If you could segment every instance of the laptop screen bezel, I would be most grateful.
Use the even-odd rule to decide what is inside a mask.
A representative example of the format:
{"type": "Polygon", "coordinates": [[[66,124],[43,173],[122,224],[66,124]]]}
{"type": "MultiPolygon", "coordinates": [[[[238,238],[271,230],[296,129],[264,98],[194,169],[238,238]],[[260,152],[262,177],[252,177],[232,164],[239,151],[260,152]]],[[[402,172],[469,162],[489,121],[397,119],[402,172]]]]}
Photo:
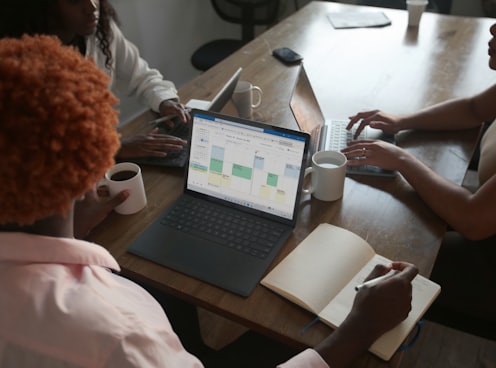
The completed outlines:
{"type": "Polygon", "coordinates": [[[220,112],[224,107],[227,103],[233,94],[242,71],[240,66],[231,77],[224,85],[221,89],[211,101],[209,105],[208,110],[214,112],[220,112]]]}
{"type": "Polygon", "coordinates": [[[310,137],[308,133],[293,130],[264,123],[226,115],[205,110],[193,109],[191,113],[192,118],[190,123],[193,125],[190,130],[190,146],[191,144],[191,135],[193,131],[195,122],[195,116],[200,115],[211,117],[215,119],[226,120],[231,122],[244,124],[265,129],[269,129],[282,134],[290,134],[301,138],[304,142],[304,150],[300,164],[300,174],[298,180],[298,184],[294,207],[291,218],[285,218],[281,216],[274,215],[261,210],[246,207],[229,201],[214,197],[188,189],[188,178],[190,162],[190,152],[188,152],[188,159],[185,167],[185,171],[183,187],[183,193],[194,196],[198,198],[207,199],[212,202],[221,204],[244,211],[244,212],[270,219],[290,226],[295,226],[297,220],[302,191],[305,163],[308,152],[310,137]]]}

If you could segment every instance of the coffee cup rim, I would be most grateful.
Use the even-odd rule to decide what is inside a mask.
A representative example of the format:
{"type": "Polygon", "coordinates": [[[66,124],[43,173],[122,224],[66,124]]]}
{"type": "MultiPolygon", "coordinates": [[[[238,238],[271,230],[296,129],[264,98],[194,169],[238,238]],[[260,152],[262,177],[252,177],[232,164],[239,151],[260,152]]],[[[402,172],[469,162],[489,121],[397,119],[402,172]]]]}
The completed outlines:
{"type": "Polygon", "coordinates": [[[137,174],[130,178],[131,179],[135,178],[135,177],[140,174],[141,170],[140,166],[134,163],[130,162],[122,162],[116,164],[107,170],[105,174],[105,178],[110,181],[115,181],[111,179],[112,175],[113,175],[118,172],[125,171],[130,170],[128,171],[133,171],[137,174]]]}
{"type": "MultiPolygon", "coordinates": [[[[342,152],[338,151],[331,150],[328,150],[324,151],[319,151],[313,154],[312,157],[312,163],[313,165],[321,167],[320,163],[317,161],[320,157],[320,156],[329,158],[330,157],[339,160],[339,163],[336,163],[336,168],[340,168],[346,165],[347,161],[347,158],[342,152]]],[[[328,168],[331,169],[333,168],[328,168]]]]}

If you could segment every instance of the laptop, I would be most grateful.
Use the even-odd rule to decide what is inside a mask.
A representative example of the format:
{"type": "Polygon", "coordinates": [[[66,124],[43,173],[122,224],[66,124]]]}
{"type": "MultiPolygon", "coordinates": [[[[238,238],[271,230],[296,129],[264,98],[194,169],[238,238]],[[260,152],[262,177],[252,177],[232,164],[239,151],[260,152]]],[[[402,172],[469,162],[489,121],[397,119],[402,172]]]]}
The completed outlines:
{"type": "MultiPolygon", "coordinates": [[[[242,69],[241,67],[235,71],[214,97],[211,101],[207,100],[191,99],[186,103],[186,107],[192,109],[194,108],[216,112],[220,112],[230,99],[238,82],[242,69]]],[[[125,160],[139,164],[166,167],[184,167],[187,161],[187,146],[183,150],[179,151],[169,150],[167,157],[140,157],[125,160]]],[[[189,124],[184,123],[176,116],[170,116],[168,120],[172,121],[173,126],[169,126],[161,117],[148,123],[153,124],[159,128],[159,133],[176,136],[181,138],[187,140],[189,136],[189,124]]]]}
{"type": "MultiPolygon", "coordinates": [[[[354,130],[349,131],[345,129],[349,121],[348,119],[326,119],[323,114],[303,65],[301,64],[297,79],[293,89],[290,101],[290,107],[300,130],[309,133],[311,137],[309,152],[306,163],[307,166],[311,166],[311,158],[314,153],[323,150],[333,150],[338,151],[346,147],[347,142],[354,139],[354,130]]],[[[367,165],[362,165],[358,166],[347,166],[347,174],[369,175],[390,177],[396,175],[396,171],[386,170],[375,166],[367,165]]],[[[395,143],[395,139],[394,135],[387,135],[380,130],[371,128],[367,126],[357,139],[381,139],[391,143],[395,143]]]]}
{"type": "Polygon", "coordinates": [[[128,247],[129,252],[221,288],[242,296],[248,296],[259,282],[295,227],[303,182],[304,166],[310,139],[308,134],[262,123],[212,112],[194,109],[192,115],[190,145],[188,161],[186,166],[183,194],[128,247]]]}

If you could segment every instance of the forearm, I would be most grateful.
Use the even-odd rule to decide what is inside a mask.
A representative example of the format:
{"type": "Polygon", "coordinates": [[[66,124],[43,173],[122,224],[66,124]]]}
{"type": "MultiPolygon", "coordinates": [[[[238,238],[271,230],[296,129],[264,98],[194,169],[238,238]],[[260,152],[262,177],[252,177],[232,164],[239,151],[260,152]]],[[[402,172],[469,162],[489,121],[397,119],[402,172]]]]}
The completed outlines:
{"type": "Polygon", "coordinates": [[[424,130],[456,130],[473,128],[479,126],[485,121],[485,117],[477,111],[475,99],[459,99],[447,101],[424,109],[414,114],[399,118],[398,124],[401,130],[413,129],[424,130]]]}
{"type": "Polygon", "coordinates": [[[491,207],[491,196],[484,193],[473,194],[463,187],[455,184],[447,180],[429,168],[412,155],[407,153],[401,158],[398,170],[403,176],[412,186],[423,200],[431,209],[454,229],[466,237],[472,239],[489,237],[494,227],[491,223],[494,216],[491,207]]]}
{"type": "Polygon", "coordinates": [[[366,322],[359,326],[348,317],[340,327],[314,348],[327,363],[332,368],[343,368],[350,367],[356,359],[366,352],[375,340],[376,336],[372,337],[368,332],[360,331],[366,326],[366,322]]]}

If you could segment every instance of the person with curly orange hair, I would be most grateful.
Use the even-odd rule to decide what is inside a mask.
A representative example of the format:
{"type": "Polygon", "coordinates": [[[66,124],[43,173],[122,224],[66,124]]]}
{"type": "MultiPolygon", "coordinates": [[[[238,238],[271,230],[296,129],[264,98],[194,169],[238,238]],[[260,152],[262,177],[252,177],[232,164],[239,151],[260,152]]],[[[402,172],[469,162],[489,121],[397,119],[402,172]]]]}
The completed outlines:
{"type": "MultiPolygon", "coordinates": [[[[0,0],[0,37],[20,37],[25,34],[33,35],[38,34],[55,35],[66,45],[73,46],[83,55],[94,60],[101,70],[109,76],[107,80],[111,90],[118,90],[138,98],[146,105],[163,115],[177,114],[185,123],[189,118],[189,113],[179,101],[176,90],[173,83],[165,80],[157,70],[149,68],[147,62],[140,57],[138,49],[124,37],[118,26],[117,14],[108,0],[0,0]]],[[[127,199],[128,194],[125,190],[110,199],[107,192],[99,193],[96,188],[91,188],[76,204],[75,237],[86,238],[93,228],[102,222],[114,208],[127,199]]],[[[187,142],[176,137],[161,134],[155,129],[148,134],[122,138],[121,145],[115,156],[121,160],[132,157],[157,156],[166,156],[166,150],[182,150],[187,142]]],[[[84,73],[80,73],[80,78],[84,79],[84,73]]]]}
{"type": "MultiPolygon", "coordinates": [[[[116,13],[108,0],[0,0],[0,37],[19,37],[25,34],[33,35],[38,34],[55,35],[66,45],[74,46],[84,56],[93,58],[98,66],[110,77],[109,84],[112,91],[118,91],[137,98],[145,105],[162,115],[178,115],[184,123],[189,120],[189,112],[180,101],[173,83],[164,79],[158,70],[150,68],[145,60],[141,58],[138,49],[125,38],[118,26],[116,13]]],[[[182,150],[187,142],[179,138],[158,133],[158,129],[154,129],[149,134],[123,138],[117,155],[119,159],[151,156],[162,157],[167,155],[166,150],[182,150]]]]}
{"type": "MultiPolygon", "coordinates": [[[[24,36],[20,39],[6,38],[0,40],[0,237],[0,365],[19,368],[39,366],[48,367],[203,367],[201,361],[185,349],[160,304],[141,286],[111,271],[119,271],[119,263],[102,247],[73,237],[74,202],[92,187],[114,163],[114,156],[119,147],[119,137],[115,127],[118,120],[114,106],[117,100],[107,88],[108,78],[95,65],[72,48],[65,47],[53,36],[24,36]]],[[[352,311],[339,328],[314,349],[307,349],[279,366],[347,367],[372,344],[374,340],[406,317],[411,309],[411,282],[417,273],[416,266],[395,261],[391,266],[399,271],[396,275],[372,287],[362,288],[357,294],[352,311]],[[387,301],[388,309],[382,307],[387,301]]],[[[370,277],[378,276],[387,272],[388,268],[383,266],[375,268],[370,277]]],[[[266,354],[257,357],[267,365],[266,354]]],[[[245,356],[254,356],[251,350],[245,349],[245,356]]],[[[239,356],[238,363],[245,363],[239,356]]]]}
{"type": "Polygon", "coordinates": [[[0,90],[1,116],[0,151],[1,159],[0,223],[12,222],[19,225],[28,225],[40,219],[55,215],[68,216],[73,199],[84,195],[114,162],[114,155],[119,147],[119,136],[116,130],[117,114],[113,107],[119,101],[106,87],[107,77],[100,72],[96,72],[93,62],[82,62],[78,54],[58,47],[59,42],[46,36],[42,41],[26,38],[19,43],[5,38],[3,43],[10,46],[10,54],[2,53],[0,69],[0,90]],[[87,75],[83,80],[81,74],[87,75]]]}
{"type": "Polygon", "coordinates": [[[108,89],[108,78],[91,60],[85,59],[72,48],[62,46],[58,38],[46,36],[24,36],[20,39],[6,38],[0,40],[0,195],[0,347],[0,366],[32,367],[37,366],[92,367],[158,366],[170,354],[178,366],[200,366],[199,361],[183,349],[179,340],[172,330],[161,306],[141,287],[109,271],[119,269],[117,262],[105,249],[95,244],[73,238],[73,218],[75,202],[92,188],[94,184],[114,163],[114,156],[120,145],[117,129],[118,117],[114,107],[118,100],[108,89]]]}

